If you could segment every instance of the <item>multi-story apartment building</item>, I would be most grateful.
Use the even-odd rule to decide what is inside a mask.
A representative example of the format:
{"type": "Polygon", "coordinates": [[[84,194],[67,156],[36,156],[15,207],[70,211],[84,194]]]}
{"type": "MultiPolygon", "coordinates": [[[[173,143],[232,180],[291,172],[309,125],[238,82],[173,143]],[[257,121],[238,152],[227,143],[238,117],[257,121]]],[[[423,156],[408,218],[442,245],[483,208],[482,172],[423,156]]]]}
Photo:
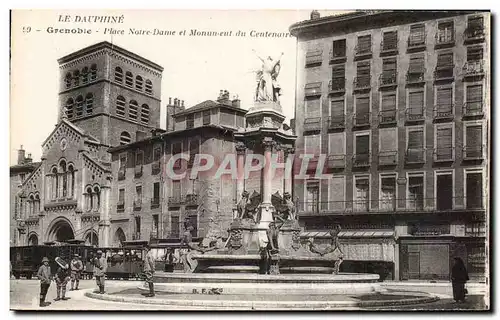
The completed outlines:
{"type": "Polygon", "coordinates": [[[241,108],[239,99],[230,100],[228,91],[222,91],[216,101],[207,100],[189,108],[184,108],[184,102],[178,99],[170,100],[167,106],[167,131],[157,130],[151,137],[130,143],[122,140],[122,145],[110,149],[114,179],[112,185],[111,232],[113,245],[120,245],[123,241],[140,240],[179,241],[184,230],[184,222],[188,217],[194,229],[192,233],[194,237],[204,237],[211,223],[215,223],[223,230],[227,230],[232,219],[232,210],[236,197],[236,186],[229,175],[216,177],[216,169],[227,154],[234,155],[236,142],[232,134],[244,125],[244,117],[247,111],[241,108]],[[214,157],[214,170],[204,171],[193,177],[191,171],[197,154],[205,154],[214,157]],[[178,158],[181,153],[190,160],[178,158]],[[177,158],[171,161],[172,156],[177,158]]]}
{"type": "MultiPolygon", "coordinates": [[[[381,256],[371,244],[385,241],[395,253],[383,260],[391,270],[395,279],[448,279],[454,256],[462,256],[473,276],[484,277],[486,262],[487,209],[489,192],[488,139],[490,99],[490,69],[489,12],[411,12],[395,11],[359,12],[323,17],[313,11],[311,19],[294,24],[289,29],[297,38],[297,70],[295,116],[295,131],[298,136],[296,152],[326,154],[325,169],[328,179],[308,178],[294,183],[294,196],[299,198],[299,220],[305,231],[323,231],[338,223],[348,232],[341,234],[345,243],[359,243],[358,259],[368,267],[381,256]]],[[[317,159],[308,165],[312,173],[319,164],[317,159]]]]}

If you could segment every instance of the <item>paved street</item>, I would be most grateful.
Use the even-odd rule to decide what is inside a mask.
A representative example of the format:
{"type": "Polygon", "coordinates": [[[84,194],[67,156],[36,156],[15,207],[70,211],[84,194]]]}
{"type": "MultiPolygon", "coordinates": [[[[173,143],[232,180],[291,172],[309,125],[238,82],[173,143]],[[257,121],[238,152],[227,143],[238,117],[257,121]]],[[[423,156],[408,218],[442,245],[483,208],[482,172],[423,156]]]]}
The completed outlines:
{"type": "MultiPolygon", "coordinates": [[[[114,302],[92,299],[84,296],[86,289],[91,289],[95,287],[95,280],[84,280],[80,282],[80,291],[67,291],[67,296],[71,300],[63,301],[54,301],[56,294],[56,287],[54,282],[48,292],[46,301],[53,303],[49,306],[45,308],[38,308],[39,298],[39,280],[20,280],[11,280],[10,295],[10,303],[11,309],[18,310],[111,310],[179,310],[179,307],[171,307],[126,303],[114,302]]],[[[383,284],[384,288],[390,290],[399,290],[425,292],[436,294],[440,296],[440,301],[434,303],[419,305],[391,307],[383,308],[387,310],[451,310],[455,309],[466,310],[484,310],[485,306],[483,297],[485,290],[484,286],[477,284],[471,285],[469,290],[470,292],[465,303],[457,304],[452,300],[451,293],[451,285],[445,284],[439,284],[433,285],[426,283],[425,284],[413,283],[388,282],[383,284]]],[[[128,289],[134,289],[141,283],[138,281],[106,281],[106,287],[113,291],[125,291],[128,289]]]]}

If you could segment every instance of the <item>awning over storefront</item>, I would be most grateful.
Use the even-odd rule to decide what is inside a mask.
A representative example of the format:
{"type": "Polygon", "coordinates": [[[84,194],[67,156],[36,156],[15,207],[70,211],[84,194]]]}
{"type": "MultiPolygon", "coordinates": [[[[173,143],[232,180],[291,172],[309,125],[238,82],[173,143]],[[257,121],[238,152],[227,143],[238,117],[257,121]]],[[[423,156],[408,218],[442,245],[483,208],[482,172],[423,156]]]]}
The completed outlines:
{"type": "MultiPolygon", "coordinates": [[[[387,238],[394,237],[394,231],[382,230],[376,231],[341,231],[339,234],[339,238],[387,238]]],[[[312,237],[315,238],[331,238],[329,231],[311,231],[309,232],[302,232],[300,235],[301,237],[306,238],[312,237]]]]}

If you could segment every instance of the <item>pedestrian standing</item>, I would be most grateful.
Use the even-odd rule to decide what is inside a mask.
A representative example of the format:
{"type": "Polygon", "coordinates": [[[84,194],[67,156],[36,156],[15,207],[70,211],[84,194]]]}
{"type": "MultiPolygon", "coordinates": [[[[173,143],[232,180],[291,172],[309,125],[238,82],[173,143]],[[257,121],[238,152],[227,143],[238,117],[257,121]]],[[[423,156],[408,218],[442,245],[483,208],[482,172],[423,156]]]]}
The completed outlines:
{"type": "Polygon", "coordinates": [[[55,300],[55,301],[64,300],[69,300],[67,299],[69,298],[65,297],[67,286],[68,281],[69,283],[70,277],[70,272],[69,265],[61,259],[59,261],[56,257],[56,262],[57,262],[59,266],[56,272],[55,277],[57,288],[57,296],[55,300]]]}
{"type": "Polygon", "coordinates": [[[155,269],[155,259],[152,252],[149,244],[148,243],[145,247],[146,254],[144,260],[144,273],[146,277],[146,282],[148,283],[149,289],[149,294],[144,295],[147,297],[153,297],[155,296],[154,289],[153,277],[155,269]]]}
{"type": "Polygon", "coordinates": [[[104,294],[105,286],[105,276],[107,269],[107,262],[105,257],[103,257],[103,252],[100,250],[97,251],[97,256],[94,260],[93,262],[94,268],[94,275],[96,279],[96,283],[99,289],[98,293],[103,294],[104,294]]]}
{"type": "Polygon", "coordinates": [[[52,277],[51,273],[51,269],[49,265],[49,260],[46,256],[42,260],[42,264],[39,269],[37,275],[40,280],[40,299],[39,306],[41,307],[45,307],[51,304],[49,303],[51,302],[45,302],[45,300],[48,290],[50,286],[52,277]]]}
{"type": "Polygon", "coordinates": [[[452,266],[451,278],[453,290],[453,297],[456,302],[465,302],[465,284],[469,279],[468,273],[466,269],[465,265],[463,261],[460,257],[455,257],[454,260],[455,262],[453,268],[452,266]]]}
{"type": "Polygon", "coordinates": [[[70,263],[71,269],[71,291],[76,290],[80,290],[78,289],[79,283],[79,281],[81,277],[81,274],[83,270],[83,263],[80,258],[78,253],[74,253],[74,257],[70,263]],[[76,287],[74,286],[76,281],[76,287]]]}

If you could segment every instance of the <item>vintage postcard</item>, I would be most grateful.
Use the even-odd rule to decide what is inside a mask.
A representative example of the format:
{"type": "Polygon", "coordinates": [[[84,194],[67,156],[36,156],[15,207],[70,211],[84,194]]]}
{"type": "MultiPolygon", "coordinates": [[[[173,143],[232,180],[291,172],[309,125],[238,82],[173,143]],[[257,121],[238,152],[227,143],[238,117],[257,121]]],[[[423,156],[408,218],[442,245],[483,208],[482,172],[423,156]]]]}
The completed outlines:
{"type": "Polygon", "coordinates": [[[409,311],[415,310],[490,311],[489,225],[491,36],[489,11],[311,10],[11,10],[10,52],[10,309],[15,310],[317,310],[409,311]]]}

